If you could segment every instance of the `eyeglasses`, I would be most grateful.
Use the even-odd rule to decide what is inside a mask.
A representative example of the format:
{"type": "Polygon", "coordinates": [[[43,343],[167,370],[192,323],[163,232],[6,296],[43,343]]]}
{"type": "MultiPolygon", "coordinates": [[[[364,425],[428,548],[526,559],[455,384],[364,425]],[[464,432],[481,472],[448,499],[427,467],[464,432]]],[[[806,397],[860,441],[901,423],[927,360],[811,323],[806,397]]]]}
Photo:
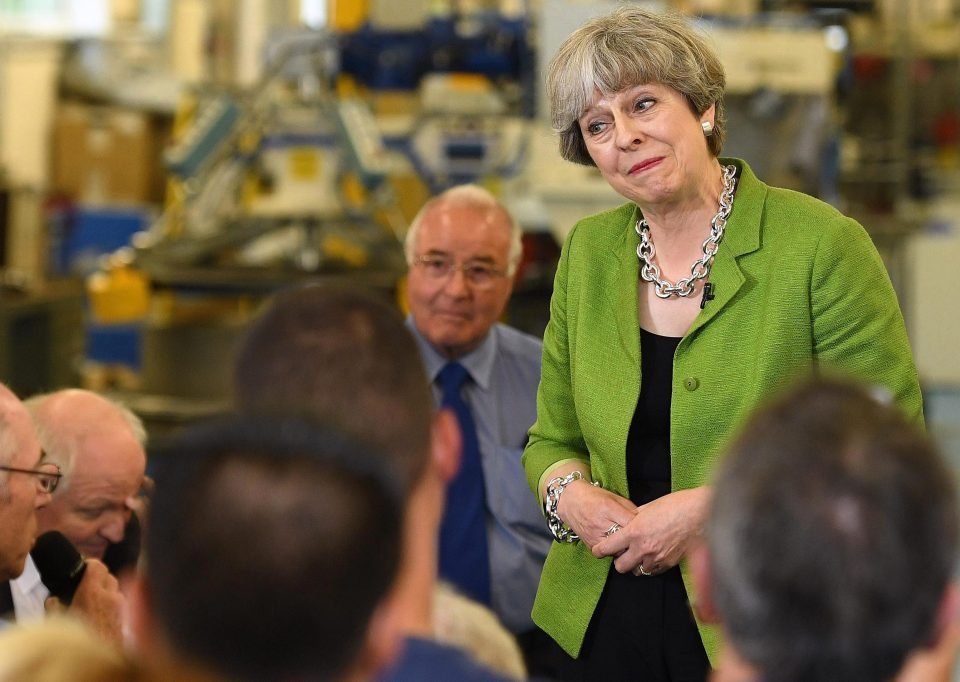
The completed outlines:
{"type": "Polygon", "coordinates": [[[416,257],[414,264],[421,267],[428,278],[438,281],[446,280],[456,271],[462,271],[465,278],[473,288],[480,290],[492,288],[498,278],[505,276],[506,272],[490,264],[479,261],[470,262],[459,265],[455,264],[452,259],[442,256],[425,255],[416,257]]]}
{"type": "Polygon", "coordinates": [[[62,474],[59,465],[51,462],[41,464],[37,469],[26,469],[0,465],[0,470],[17,473],[23,473],[32,475],[37,477],[38,484],[44,493],[53,493],[58,487],[62,474]]]}

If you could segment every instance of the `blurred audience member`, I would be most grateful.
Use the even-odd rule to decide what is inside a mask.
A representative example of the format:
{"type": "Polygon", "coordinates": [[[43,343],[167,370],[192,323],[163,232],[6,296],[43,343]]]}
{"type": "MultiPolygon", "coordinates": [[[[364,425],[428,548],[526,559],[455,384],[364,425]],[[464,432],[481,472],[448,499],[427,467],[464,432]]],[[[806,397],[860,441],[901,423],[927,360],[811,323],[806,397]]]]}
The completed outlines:
{"type": "Polygon", "coordinates": [[[479,663],[511,679],[522,680],[527,679],[527,672],[522,653],[514,636],[504,627],[496,616],[489,608],[461,594],[451,585],[440,581],[435,592],[434,615],[435,636],[438,641],[464,649],[479,663]]]}
{"type": "Polygon", "coordinates": [[[924,651],[939,640],[956,614],[957,592],[952,579],[958,548],[958,513],[953,476],[926,438],[893,406],[880,403],[866,391],[846,384],[822,381],[804,385],[752,417],[718,470],[708,526],[707,548],[700,548],[693,563],[700,614],[722,624],[727,644],[715,680],[776,680],[780,682],[875,682],[895,678],[912,652],[924,651]]]}
{"type": "Polygon", "coordinates": [[[33,418],[46,460],[60,466],[63,478],[52,500],[39,514],[39,533],[57,529],[74,544],[83,556],[103,560],[107,547],[124,541],[126,527],[131,519],[144,478],[146,433],[140,419],[125,407],[86,390],[69,389],[28,399],[25,403],[33,418]]]}
{"type": "Polygon", "coordinates": [[[49,503],[51,491],[57,486],[60,476],[56,466],[41,461],[41,451],[29,415],[20,400],[7,388],[0,383],[0,580],[10,580],[21,574],[36,535],[38,509],[49,503]]]}
{"type": "MultiPolygon", "coordinates": [[[[59,467],[62,477],[50,502],[38,512],[38,535],[53,530],[61,532],[86,557],[101,560],[116,574],[125,566],[107,564],[106,550],[127,557],[126,565],[134,564],[139,551],[139,524],[131,510],[144,477],[146,434],[140,420],[126,408],[89,391],[77,389],[67,389],[53,393],[36,396],[24,402],[31,414],[44,456],[44,462],[59,467]]],[[[43,617],[45,601],[49,595],[32,560],[28,558],[23,574],[11,583],[17,621],[24,621],[43,617]]]]}
{"type": "MultiPolygon", "coordinates": [[[[417,348],[397,311],[386,303],[362,292],[319,286],[310,286],[281,293],[257,320],[241,347],[236,368],[237,403],[247,410],[303,413],[322,421],[335,423],[378,447],[383,469],[399,472],[408,491],[403,526],[403,564],[393,603],[405,639],[402,657],[384,676],[388,680],[455,679],[461,682],[505,679],[474,662],[461,650],[434,641],[433,598],[437,577],[437,539],[446,486],[459,467],[460,435],[455,415],[446,409],[435,413],[417,348]]],[[[377,559],[376,547],[369,549],[371,561],[377,559]]]]}
{"type": "Polygon", "coordinates": [[[337,424],[342,429],[389,452],[392,467],[397,469],[408,487],[425,469],[430,444],[432,411],[428,389],[423,383],[420,359],[399,315],[391,306],[368,293],[335,287],[310,285],[282,292],[272,300],[252,326],[239,348],[235,372],[236,403],[243,408],[263,412],[306,414],[325,423],[337,424]]]}
{"type": "MultiPolygon", "coordinates": [[[[61,471],[57,465],[44,459],[29,413],[17,397],[0,383],[0,582],[0,612],[10,619],[14,614],[14,596],[9,582],[22,574],[37,533],[37,512],[50,502],[52,492],[57,489],[61,479],[61,471]]],[[[105,566],[95,559],[89,559],[68,612],[83,618],[102,636],[113,641],[121,641],[120,619],[124,601],[118,590],[117,582],[107,571],[105,566]]]]}
{"type": "Polygon", "coordinates": [[[156,669],[148,668],[127,656],[116,646],[97,638],[91,631],[75,620],[54,617],[42,622],[5,630],[0,636],[0,682],[141,682],[216,682],[222,678],[183,667],[156,669]]]}
{"type": "Polygon", "coordinates": [[[251,681],[366,680],[393,658],[400,636],[384,603],[396,577],[400,557],[401,493],[394,474],[368,447],[302,419],[258,418],[243,414],[196,427],[171,444],[157,458],[156,489],[146,541],[147,554],[146,577],[133,591],[132,612],[137,641],[148,661],[174,660],[199,665],[234,679],[251,681]]]}

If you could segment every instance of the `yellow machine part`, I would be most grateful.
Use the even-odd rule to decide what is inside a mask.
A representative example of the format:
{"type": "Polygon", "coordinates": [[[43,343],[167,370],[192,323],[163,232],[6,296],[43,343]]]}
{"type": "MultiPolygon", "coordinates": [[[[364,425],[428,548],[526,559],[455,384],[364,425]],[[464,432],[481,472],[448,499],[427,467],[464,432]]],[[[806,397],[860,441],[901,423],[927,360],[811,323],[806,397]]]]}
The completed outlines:
{"type": "Polygon", "coordinates": [[[349,33],[358,30],[366,20],[369,14],[369,0],[328,0],[328,15],[330,19],[329,28],[336,33],[349,33]]]}
{"type": "Polygon", "coordinates": [[[149,311],[150,299],[150,286],[147,277],[141,272],[130,267],[122,266],[94,273],[87,280],[86,285],[93,318],[99,323],[106,324],[128,323],[144,319],[149,311]]]}

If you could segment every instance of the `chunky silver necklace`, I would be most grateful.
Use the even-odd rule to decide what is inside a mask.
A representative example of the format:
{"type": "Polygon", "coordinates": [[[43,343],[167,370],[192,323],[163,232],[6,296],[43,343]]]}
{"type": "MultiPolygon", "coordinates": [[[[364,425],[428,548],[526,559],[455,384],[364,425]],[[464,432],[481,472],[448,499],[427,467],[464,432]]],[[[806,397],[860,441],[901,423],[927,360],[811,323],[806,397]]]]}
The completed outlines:
{"type": "Polygon", "coordinates": [[[660,269],[654,261],[656,250],[649,233],[649,226],[643,217],[638,220],[635,228],[640,238],[640,243],[637,248],[637,254],[642,267],[640,273],[643,280],[655,283],[655,292],[658,297],[665,299],[672,296],[687,297],[692,294],[697,281],[708,277],[721,240],[723,236],[727,220],[732,210],[736,185],[736,168],[733,164],[723,167],[723,189],[719,198],[719,209],[711,221],[710,235],[705,239],[702,246],[703,256],[691,265],[691,276],[680,280],[675,284],[671,284],[668,280],[662,279],[660,269]]]}

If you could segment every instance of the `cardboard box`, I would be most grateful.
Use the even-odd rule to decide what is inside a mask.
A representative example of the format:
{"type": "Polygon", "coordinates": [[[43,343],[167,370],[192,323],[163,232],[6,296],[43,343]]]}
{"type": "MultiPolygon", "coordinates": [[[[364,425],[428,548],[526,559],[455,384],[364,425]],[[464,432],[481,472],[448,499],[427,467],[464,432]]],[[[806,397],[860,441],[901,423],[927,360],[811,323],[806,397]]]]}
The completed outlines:
{"type": "Polygon", "coordinates": [[[54,187],[79,202],[93,205],[159,203],[163,201],[164,173],[161,156],[167,125],[145,113],[107,106],[96,106],[66,101],[60,105],[54,128],[53,179],[54,187]]]}

